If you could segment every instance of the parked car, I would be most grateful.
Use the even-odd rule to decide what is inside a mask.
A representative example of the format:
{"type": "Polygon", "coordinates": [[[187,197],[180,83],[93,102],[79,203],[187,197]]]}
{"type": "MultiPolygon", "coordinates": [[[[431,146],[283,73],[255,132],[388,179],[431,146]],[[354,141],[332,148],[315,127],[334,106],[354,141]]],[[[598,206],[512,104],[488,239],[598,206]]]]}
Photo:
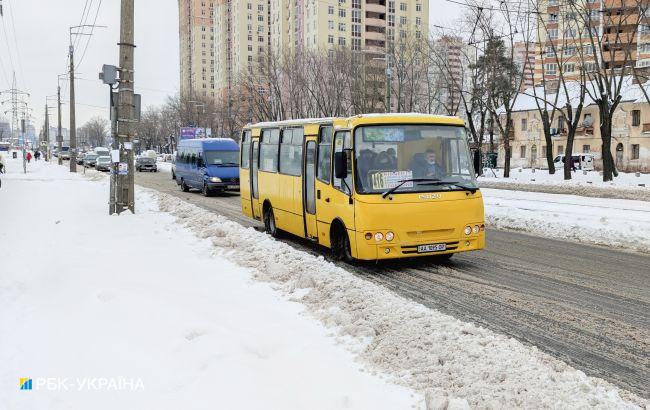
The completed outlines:
{"type": "Polygon", "coordinates": [[[99,155],[92,153],[88,153],[84,156],[83,163],[84,167],[88,168],[91,167],[95,167],[97,159],[99,155]]]}
{"type": "Polygon", "coordinates": [[[98,155],[99,156],[110,156],[110,150],[107,148],[101,147],[97,147],[95,148],[94,149],[94,153],[98,155]]]}
{"type": "Polygon", "coordinates": [[[227,190],[239,190],[240,185],[239,172],[239,146],[234,140],[227,138],[209,138],[207,139],[193,139],[181,141],[178,146],[178,153],[173,174],[182,191],[187,192],[191,188],[199,189],[206,196],[210,196],[216,192],[223,192],[227,190]]]}
{"type": "Polygon", "coordinates": [[[64,146],[64,148],[63,146],[60,153],[59,151],[59,155],[62,160],[69,160],[70,158],[70,147],[68,147],[64,146]]]}
{"type": "Polygon", "coordinates": [[[157,172],[157,167],[156,160],[155,158],[145,157],[139,157],[136,161],[136,171],[141,172],[147,170],[145,171],[153,172],[157,172]]]}
{"type": "Polygon", "coordinates": [[[76,158],[77,165],[83,165],[85,156],[88,154],[86,153],[79,153],[76,158]]]}
{"type": "Polygon", "coordinates": [[[108,156],[100,156],[96,158],[95,167],[97,171],[110,171],[111,169],[111,158],[108,156]]]}
{"type": "MultiPolygon", "coordinates": [[[[576,154],[572,155],[572,161],[576,169],[588,171],[594,170],[594,154],[583,153],[581,154],[576,154]]],[[[555,157],[554,162],[557,168],[561,168],[563,165],[565,156],[561,154],[555,157]]]]}

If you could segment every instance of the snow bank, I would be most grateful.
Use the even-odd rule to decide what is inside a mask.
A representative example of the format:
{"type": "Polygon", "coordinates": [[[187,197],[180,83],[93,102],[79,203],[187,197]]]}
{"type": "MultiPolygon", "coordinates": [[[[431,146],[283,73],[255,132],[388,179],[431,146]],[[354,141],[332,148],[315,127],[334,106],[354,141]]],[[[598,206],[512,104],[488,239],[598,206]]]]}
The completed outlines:
{"type": "Polygon", "coordinates": [[[220,254],[241,266],[251,269],[256,280],[268,282],[286,297],[301,302],[312,315],[327,325],[340,340],[357,353],[370,372],[382,371],[391,374],[394,382],[425,392],[426,408],[577,408],[582,407],[605,408],[636,408],[647,404],[643,399],[623,391],[624,400],[616,388],[603,380],[587,377],[584,373],[515,340],[427,308],[398,296],[318,257],[297,250],[251,228],[246,229],[224,217],[208,212],[174,197],[158,193],[161,209],[171,213],[202,238],[209,239],[220,254]]]}
{"type": "Polygon", "coordinates": [[[650,253],[650,203],[642,201],[596,198],[587,198],[578,196],[502,190],[481,188],[484,199],[486,222],[491,228],[522,231],[546,237],[627,249],[650,253]]]}
{"type": "Polygon", "coordinates": [[[650,174],[621,173],[611,182],[603,182],[600,173],[595,171],[579,171],[572,173],[572,179],[567,181],[563,180],[563,170],[558,170],[552,175],[546,170],[537,170],[533,173],[531,169],[516,168],[511,170],[510,178],[503,178],[503,169],[495,169],[493,175],[492,170],[486,170],[484,175],[478,178],[479,183],[482,188],[490,188],[537,192],[577,195],[591,197],[613,198],[650,201],[650,174]]]}

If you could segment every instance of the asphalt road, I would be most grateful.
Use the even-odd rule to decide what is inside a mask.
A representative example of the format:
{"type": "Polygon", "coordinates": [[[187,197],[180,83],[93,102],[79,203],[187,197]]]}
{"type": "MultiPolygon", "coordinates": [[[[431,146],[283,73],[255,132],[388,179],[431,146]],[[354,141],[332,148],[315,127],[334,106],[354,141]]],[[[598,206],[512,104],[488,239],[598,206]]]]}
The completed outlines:
{"type": "MultiPolygon", "coordinates": [[[[358,275],[386,287],[408,298],[451,315],[461,320],[472,322],[532,345],[592,376],[603,378],[646,399],[650,399],[650,256],[537,237],[519,233],[489,230],[486,250],[478,252],[455,255],[451,261],[443,264],[429,259],[421,259],[345,267],[358,275]]],[[[220,197],[205,198],[198,192],[182,193],[167,172],[136,174],[136,184],[176,196],[203,208],[226,216],[247,226],[261,226],[242,215],[238,195],[233,193],[220,197]]],[[[294,246],[313,253],[325,252],[306,241],[295,238],[287,240],[294,246]]]]}

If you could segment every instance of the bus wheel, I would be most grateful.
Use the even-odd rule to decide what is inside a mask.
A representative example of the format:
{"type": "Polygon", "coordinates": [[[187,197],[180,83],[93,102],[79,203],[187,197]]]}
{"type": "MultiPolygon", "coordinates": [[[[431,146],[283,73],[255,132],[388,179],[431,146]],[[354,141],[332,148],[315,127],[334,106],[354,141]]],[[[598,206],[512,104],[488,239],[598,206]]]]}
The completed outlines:
{"type": "Polygon", "coordinates": [[[275,238],[279,238],[280,234],[275,221],[273,209],[270,205],[264,213],[264,218],[265,232],[275,238]]]}
{"type": "Polygon", "coordinates": [[[208,188],[207,184],[204,183],[202,191],[202,194],[206,197],[208,197],[212,196],[212,191],[208,188]]]}
{"type": "Polygon", "coordinates": [[[181,180],[180,187],[182,192],[189,192],[189,187],[185,184],[184,180],[181,180]]]}
{"type": "Polygon", "coordinates": [[[335,235],[333,235],[331,245],[331,250],[333,259],[338,261],[342,261],[353,264],[354,260],[351,254],[351,247],[348,235],[344,228],[340,228],[335,231],[335,235]]]}

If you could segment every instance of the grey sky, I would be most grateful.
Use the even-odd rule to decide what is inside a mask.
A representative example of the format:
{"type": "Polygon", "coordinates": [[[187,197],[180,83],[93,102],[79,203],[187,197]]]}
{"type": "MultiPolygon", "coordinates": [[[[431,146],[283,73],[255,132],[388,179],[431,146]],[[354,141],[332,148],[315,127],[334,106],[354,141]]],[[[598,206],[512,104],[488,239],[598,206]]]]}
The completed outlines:
{"type": "MultiPolygon", "coordinates": [[[[33,110],[33,120],[39,130],[44,118],[45,96],[56,94],[57,75],[67,71],[68,26],[79,25],[86,1],[92,6],[87,24],[92,24],[99,4],[102,3],[96,24],[107,25],[108,29],[96,29],[86,53],[78,68],[80,80],[76,83],[77,115],[77,127],[95,115],[108,116],[108,89],[96,78],[101,66],[106,63],[118,66],[118,52],[120,0],[1,0],[5,10],[0,26],[0,64],[4,69],[0,68],[0,90],[10,89],[11,60],[16,70],[18,87],[32,93],[29,103],[33,110]],[[16,38],[15,42],[11,14],[14,18],[16,38]],[[20,49],[17,56],[15,43],[20,49]]],[[[178,9],[177,0],[135,0],[136,7],[135,34],[137,47],[135,52],[136,82],[136,92],[142,94],[143,105],[158,105],[165,101],[166,96],[177,93],[179,88],[178,9]]],[[[448,26],[454,18],[458,17],[459,7],[443,0],[430,0],[431,23],[448,26]]],[[[76,50],[76,60],[81,59],[88,37],[82,37],[76,50]]],[[[63,127],[69,127],[69,105],[64,105],[63,110],[63,127]]],[[[54,124],[57,119],[54,115],[49,118],[54,124]]],[[[68,100],[67,86],[63,99],[68,100]]],[[[3,105],[0,113],[10,107],[3,105]]],[[[55,101],[49,103],[54,107],[55,101]]]]}

